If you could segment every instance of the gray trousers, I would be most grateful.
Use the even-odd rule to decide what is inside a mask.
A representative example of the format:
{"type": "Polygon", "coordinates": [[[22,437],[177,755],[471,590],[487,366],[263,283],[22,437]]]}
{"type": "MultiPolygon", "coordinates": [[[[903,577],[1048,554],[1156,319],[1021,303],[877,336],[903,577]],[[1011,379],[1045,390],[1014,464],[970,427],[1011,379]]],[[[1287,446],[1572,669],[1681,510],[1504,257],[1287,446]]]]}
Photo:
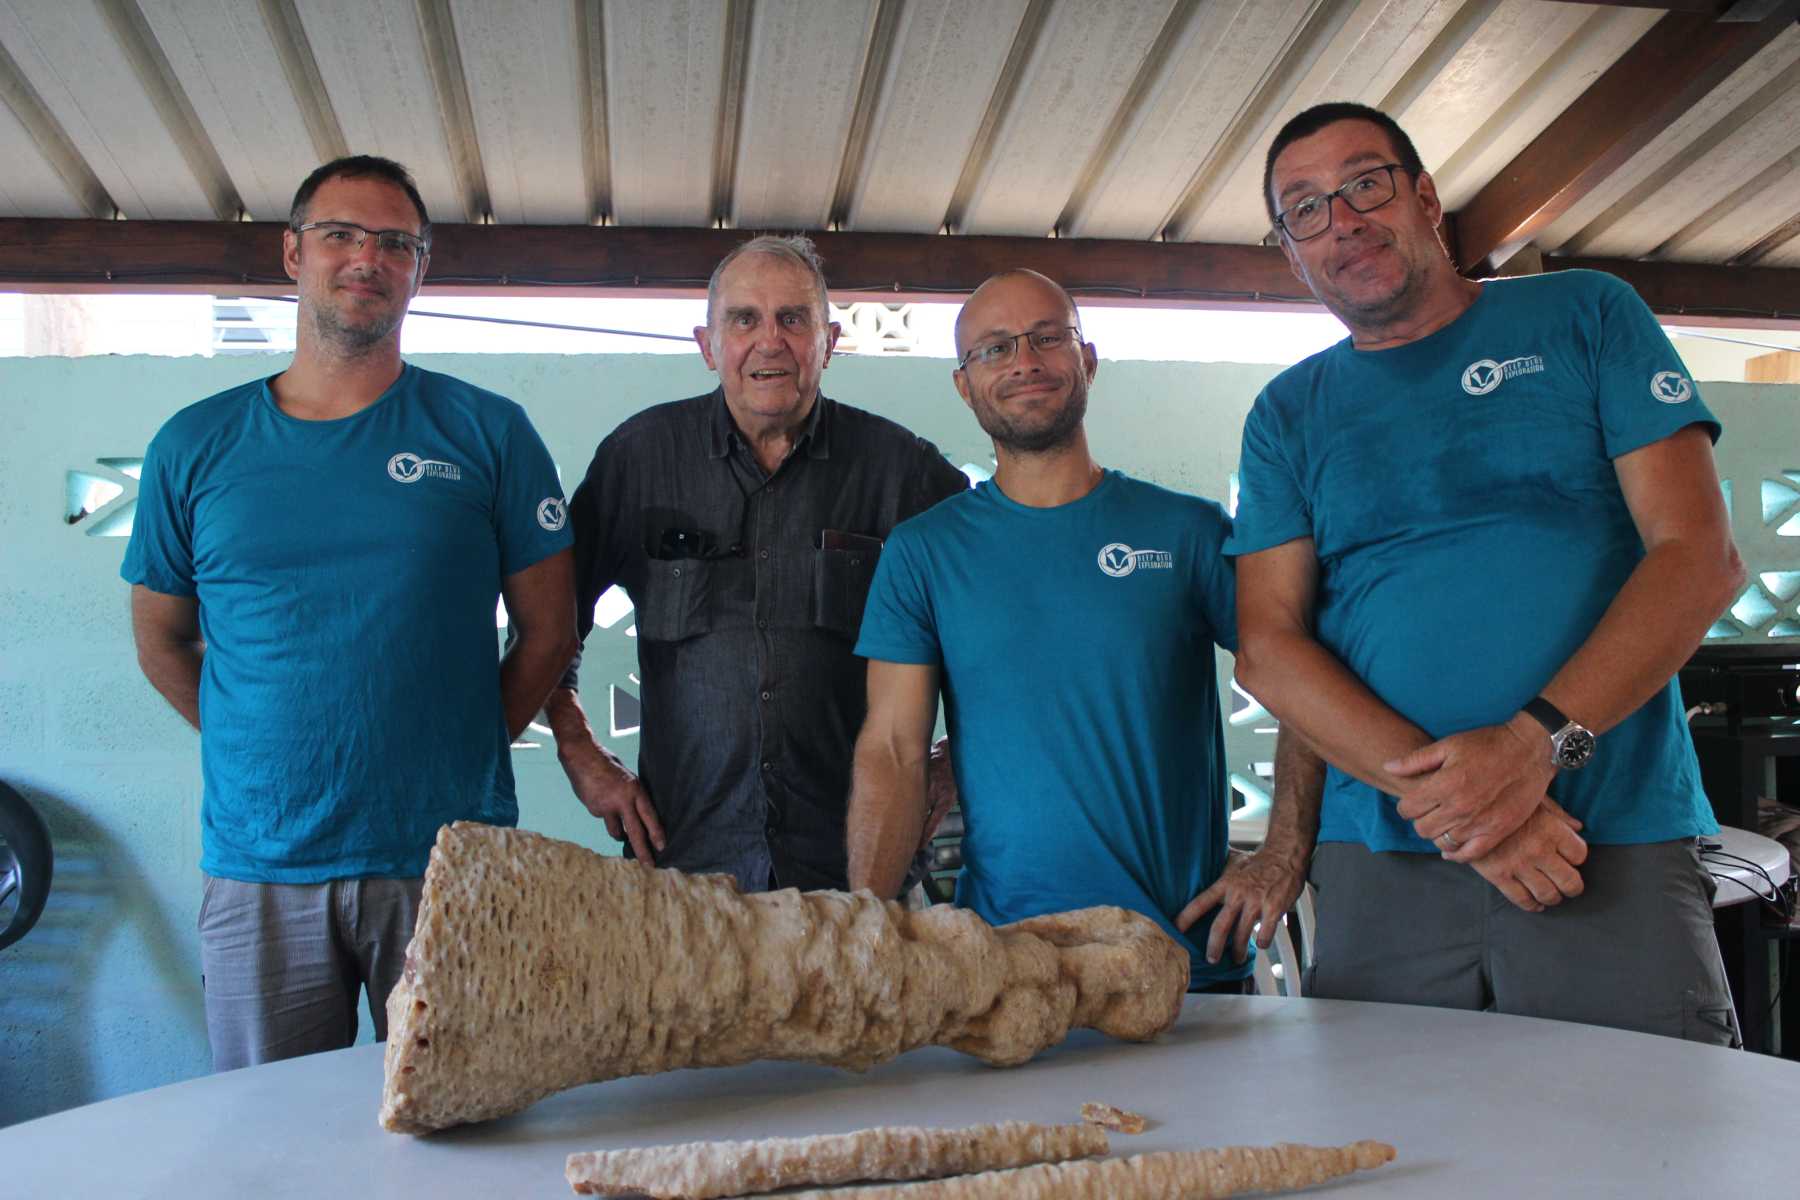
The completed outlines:
{"type": "Polygon", "coordinates": [[[1470,868],[1427,854],[1371,851],[1358,843],[1324,843],[1317,848],[1309,875],[1317,893],[1316,954],[1305,985],[1305,995],[1482,1010],[1608,1026],[1722,1045],[1737,1045],[1739,1038],[1713,925],[1711,897],[1715,885],[1700,863],[1692,839],[1643,845],[1592,845],[1582,871],[1584,894],[1541,913],[1522,912],[1470,868]]]}
{"type": "Polygon", "coordinates": [[[417,914],[422,879],[351,879],[305,885],[251,883],[207,876],[199,920],[205,1012],[215,1072],[350,1046],[357,1036],[359,993],[366,988],[375,1038],[386,1040],[386,998],[399,978],[417,914]]]}

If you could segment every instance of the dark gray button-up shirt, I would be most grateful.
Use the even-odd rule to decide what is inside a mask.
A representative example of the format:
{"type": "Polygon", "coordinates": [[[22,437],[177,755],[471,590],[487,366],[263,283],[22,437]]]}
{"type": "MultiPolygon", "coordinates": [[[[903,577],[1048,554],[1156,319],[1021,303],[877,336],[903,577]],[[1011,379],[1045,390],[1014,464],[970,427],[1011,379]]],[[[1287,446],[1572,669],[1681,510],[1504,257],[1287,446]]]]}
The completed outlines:
{"type": "Polygon", "coordinates": [[[893,526],[967,486],[967,479],[930,443],[888,420],[820,396],[791,454],[771,476],[764,473],[731,418],[721,391],[655,407],[629,418],[603,441],[570,504],[581,637],[587,637],[597,596],[615,582],[627,591],[636,609],[642,702],[638,771],[667,835],[658,864],[688,871],[733,873],[744,890],[846,888],[845,815],[853,747],[866,711],[865,662],[852,653],[881,544],[893,526]]]}

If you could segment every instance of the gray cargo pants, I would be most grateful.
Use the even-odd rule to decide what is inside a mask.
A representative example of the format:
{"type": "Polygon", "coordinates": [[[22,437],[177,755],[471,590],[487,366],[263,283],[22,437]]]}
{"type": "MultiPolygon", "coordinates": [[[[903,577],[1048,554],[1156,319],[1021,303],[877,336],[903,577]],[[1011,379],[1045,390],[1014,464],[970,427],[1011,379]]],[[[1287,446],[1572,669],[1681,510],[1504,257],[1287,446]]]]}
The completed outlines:
{"type": "Polygon", "coordinates": [[[419,904],[422,879],[349,879],[305,885],[251,883],[207,876],[199,920],[206,1022],[216,1072],[350,1046],[356,1039],[358,994],[366,987],[375,1040],[386,1040],[386,1000],[402,971],[419,904]]]}
{"type": "Polygon", "coordinates": [[[1316,954],[1304,988],[1307,996],[1495,1011],[1621,1028],[1722,1045],[1737,1045],[1739,1038],[1714,929],[1710,900],[1714,886],[1690,839],[1641,845],[1592,845],[1582,871],[1584,894],[1536,915],[1519,909],[1471,869],[1431,854],[1371,851],[1358,843],[1321,843],[1310,868],[1317,909],[1316,954]]]}

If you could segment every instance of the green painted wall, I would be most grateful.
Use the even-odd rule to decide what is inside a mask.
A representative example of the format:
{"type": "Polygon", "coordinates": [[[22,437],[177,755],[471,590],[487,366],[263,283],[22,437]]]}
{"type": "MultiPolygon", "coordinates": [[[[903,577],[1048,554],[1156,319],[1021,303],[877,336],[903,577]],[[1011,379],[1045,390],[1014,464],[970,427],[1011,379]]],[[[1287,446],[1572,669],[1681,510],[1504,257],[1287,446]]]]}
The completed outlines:
{"type": "MultiPolygon", "coordinates": [[[[31,936],[0,954],[0,1125],[205,1072],[208,1068],[196,945],[199,778],[197,738],[155,695],[136,670],[119,567],[124,540],[87,533],[136,494],[130,481],[94,461],[138,455],[161,422],[184,404],[281,366],[267,359],[0,359],[0,777],[40,806],[57,840],[57,874],[46,915],[31,936]],[[118,480],[126,492],[96,516],[72,526],[65,521],[66,474],[75,469],[118,480]]],[[[1099,460],[1168,485],[1225,499],[1244,413],[1274,367],[1104,362],[1090,402],[1089,432],[1099,460]]],[[[519,399],[526,405],[573,490],[600,436],[639,407],[708,389],[711,379],[696,356],[479,356],[424,357],[417,361],[519,399]]],[[[1800,538],[1774,536],[1781,519],[1762,521],[1756,479],[1800,470],[1800,387],[1709,385],[1706,392],[1731,432],[1719,449],[1723,473],[1734,478],[1738,528],[1754,571],[1800,570],[1800,538]]],[[[989,447],[949,384],[947,362],[840,358],[825,377],[829,393],[900,421],[935,441],[955,463],[989,464],[989,447]]],[[[612,844],[569,794],[551,750],[540,745],[514,752],[524,825],[603,848],[612,844]]],[[[636,662],[626,620],[590,638],[583,690],[602,723],[606,681],[625,683],[636,662]]],[[[1272,738],[1233,730],[1229,748],[1235,769],[1270,756],[1272,738]]],[[[634,737],[613,745],[630,762],[634,737]]]]}

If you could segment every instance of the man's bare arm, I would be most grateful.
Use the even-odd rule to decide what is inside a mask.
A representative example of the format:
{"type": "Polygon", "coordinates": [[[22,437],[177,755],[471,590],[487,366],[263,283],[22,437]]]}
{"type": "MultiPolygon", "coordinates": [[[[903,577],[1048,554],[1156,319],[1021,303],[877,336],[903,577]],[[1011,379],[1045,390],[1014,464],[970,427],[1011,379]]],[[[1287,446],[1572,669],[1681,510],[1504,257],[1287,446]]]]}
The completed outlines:
{"type": "MultiPolygon", "coordinates": [[[[1747,574],[1734,544],[1707,430],[1696,425],[1616,459],[1614,466],[1627,506],[1647,551],[1587,640],[1542,691],[1546,699],[1597,734],[1612,729],[1656,694],[1692,655],[1707,631],[1742,588],[1747,574]]],[[[1547,755],[1549,734],[1533,721],[1532,728],[1547,755]]]]}
{"type": "Polygon", "coordinates": [[[1324,758],[1356,778],[1390,794],[1399,794],[1410,782],[1388,772],[1384,764],[1432,741],[1424,731],[1389,708],[1313,635],[1318,566],[1313,539],[1301,538],[1237,559],[1239,635],[1235,674],[1240,685],[1324,758]]]}
{"type": "MultiPolygon", "coordinates": [[[[1409,752],[1428,745],[1428,736],[1381,701],[1313,636],[1317,565],[1312,539],[1300,539],[1238,559],[1239,641],[1237,673],[1240,684],[1288,726],[1293,726],[1323,758],[1363,781],[1400,798],[1399,813],[1411,821],[1418,814],[1408,808],[1414,792],[1427,785],[1468,789],[1468,772],[1417,779],[1399,773],[1409,752]]],[[[1488,841],[1478,871],[1518,906],[1534,911],[1579,892],[1579,874],[1572,869],[1585,860],[1586,848],[1573,823],[1547,800],[1548,751],[1542,774],[1522,811],[1500,838],[1488,841]],[[1505,845],[1505,838],[1529,824],[1528,836],[1515,845],[1505,845]],[[1558,890],[1558,881],[1569,884],[1570,890],[1558,890]]],[[[1493,781],[1476,775],[1479,785],[1491,788],[1493,781]]]]}
{"type": "MultiPolygon", "coordinates": [[[[1600,735],[1616,726],[1668,683],[1743,583],[1745,572],[1732,540],[1706,429],[1693,426],[1615,460],[1615,468],[1625,500],[1647,550],[1592,632],[1540,693],[1565,715],[1600,735]]],[[[1526,799],[1542,793],[1552,776],[1549,732],[1532,717],[1520,712],[1502,724],[1449,737],[1389,765],[1400,774],[1423,776],[1399,808],[1423,837],[1447,836],[1459,845],[1445,855],[1457,861],[1473,861],[1496,847],[1509,829],[1494,837],[1492,814],[1506,807],[1530,809],[1526,799]]]]}
{"type": "Polygon", "coordinates": [[[501,662],[500,691],[509,737],[517,738],[541,708],[553,685],[558,681],[578,648],[575,630],[574,590],[570,552],[564,549],[504,578],[501,589],[508,615],[517,636],[501,662]]]}
{"type": "Polygon", "coordinates": [[[920,844],[927,817],[927,762],[938,703],[938,668],[930,665],[901,664],[870,660],[867,673],[868,711],[855,750],[847,824],[848,873],[851,890],[867,889],[883,899],[896,898],[904,882],[907,868],[920,844]]]}
{"type": "Polygon", "coordinates": [[[546,700],[544,711],[555,738],[559,760],[578,799],[592,815],[602,820],[613,839],[629,843],[637,860],[651,864],[666,847],[666,838],[648,793],[636,774],[598,742],[575,688],[558,685],[546,700]]]}
{"type": "Polygon", "coordinates": [[[198,603],[195,598],[158,593],[138,584],[131,587],[131,616],[139,666],[153,687],[197,730],[200,726],[198,694],[205,647],[198,622],[198,603]]]}
{"type": "Polygon", "coordinates": [[[1222,910],[1209,931],[1206,960],[1218,963],[1228,943],[1233,947],[1235,961],[1244,961],[1252,932],[1260,925],[1256,944],[1266,950],[1273,941],[1279,921],[1293,905],[1304,885],[1317,836],[1326,765],[1297,732],[1284,728],[1277,735],[1274,788],[1264,844],[1252,855],[1233,853],[1222,875],[1183,909],[1174,922],[1184,932],[1214,907],[1222,910]]]}

